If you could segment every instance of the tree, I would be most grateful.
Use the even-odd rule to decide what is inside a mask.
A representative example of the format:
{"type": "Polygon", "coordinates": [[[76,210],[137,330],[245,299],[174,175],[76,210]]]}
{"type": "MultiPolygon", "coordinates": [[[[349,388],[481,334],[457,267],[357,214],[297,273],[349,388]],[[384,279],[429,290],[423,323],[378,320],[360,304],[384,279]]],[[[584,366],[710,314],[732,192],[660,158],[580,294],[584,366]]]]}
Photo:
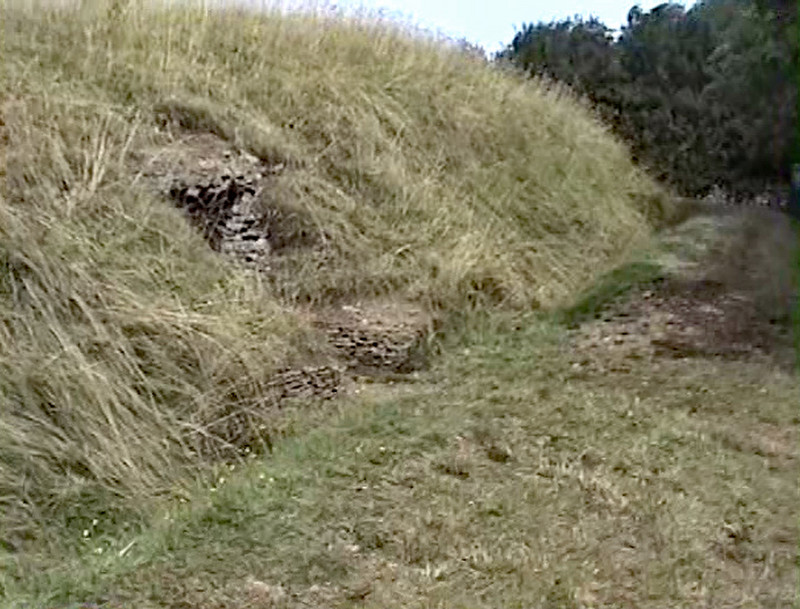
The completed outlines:
{"type": "Polygon", "coordinates": [[[595,103],[601,115],[629,142],[635,156],[686,194],[697,194],[718,183],[734,190],[751,190],[776,181],[788,182],[791,157],[800,162],[796,133],[797,105],[797,13],[794,3],[787,0],[704,0],[687,12],[678,4],[664,3],[645,13],[637,4],[629,10],[626,25],[616,43],[598,20],[568,20],[555,23],[524,26],[500,56],[533,75],[546,75],[568,84],[595,103]]]}

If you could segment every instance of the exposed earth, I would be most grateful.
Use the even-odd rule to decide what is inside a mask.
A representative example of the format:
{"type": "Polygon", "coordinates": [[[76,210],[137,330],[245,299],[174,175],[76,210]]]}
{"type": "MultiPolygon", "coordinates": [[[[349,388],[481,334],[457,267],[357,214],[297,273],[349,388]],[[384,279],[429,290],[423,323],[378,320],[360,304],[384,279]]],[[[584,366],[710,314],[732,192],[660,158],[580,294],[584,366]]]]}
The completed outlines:
{"type": "Polygon", "coordinates": [[[667,248],[658,261],[667,272],[649,285],[635,289],[623,299],[613,303],[594,321],[584,324],[573,332],[577,355],[575,367],[598,373],[626,369],[626,360],[644,359],[656,365],[662,358],[687,358],[694,357],[765,360],[784,370],[791,370],[796,363],[789,318],[797,294],[791,289],[792,278],[776,276],[787,271],[793,237],[786,216],[771,210],[749,210],[737,213],[724,208],[693,217],[661,236],[667,248]]]}

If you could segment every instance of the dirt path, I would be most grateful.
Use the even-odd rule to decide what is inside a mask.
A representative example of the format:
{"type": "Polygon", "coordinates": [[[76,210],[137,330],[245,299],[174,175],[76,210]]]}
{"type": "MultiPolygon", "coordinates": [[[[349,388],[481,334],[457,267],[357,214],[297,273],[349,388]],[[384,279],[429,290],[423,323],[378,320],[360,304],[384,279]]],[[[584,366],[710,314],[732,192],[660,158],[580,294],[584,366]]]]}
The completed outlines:
{"type": "Polygon", "coordinates": [[[642,289],[635,290],[624,299],[613,303],[594,322],[586,323],[573,332],[578,358],[574,365],[596,373],[626,369],[626,361],[646,359],[655,366],[665,358],[707,357],[734,360],[758,360],[769,362],[781,370],[791,370],[796,362],[789,320],[797,292],[792,280],[792,230],[785,215],[767,211],[751,211],[746,213],[709,214],[695,217],[663,235],[664,248],[655,259],[666,271],[663,277],[642,289]]]}

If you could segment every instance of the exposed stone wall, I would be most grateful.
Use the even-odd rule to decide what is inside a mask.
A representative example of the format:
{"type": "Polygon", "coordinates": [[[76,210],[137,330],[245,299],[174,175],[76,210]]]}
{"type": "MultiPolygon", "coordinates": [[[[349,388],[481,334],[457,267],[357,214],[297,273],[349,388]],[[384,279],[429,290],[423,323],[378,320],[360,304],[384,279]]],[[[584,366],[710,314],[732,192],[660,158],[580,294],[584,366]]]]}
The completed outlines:
{"type": "Polygon", "coordinates": [[[305,367],[298,369],[290,369],[279,372],[272,383],[272,387],[276,390],[276,396],[279,400],[287,398],[315,398],[330,399],[335,397],[339,394],[343,378],[343,368],[330,366],[317,366],[313,367],[305,367]]]}
{"type": "Polygon", "coordinates": [[[213,249],[234,258],[245,266],[260,269],[268,269],[270,250],[268,216],[258,205],[263,186],[256,181],[245,176],[231,176],[226,174],[205,183],[186,184],[179,182],[172,187],[169,194],[179,208],[183,209],[192,223],[200,230],[213,249]]]}
{"type": "Polygon", "coordinates": [[[425,367],[427,356],[425,342],[431,330],[431,321],[419,311],[407,305],[365,307],[345,306],[336,311],[321,315],[316,322],[326,333],[330,342],[354,370],[380,370],[397,373],[408,373],[425,367]]]}
{"type": "MultiPolygon", "coordinates": [[[[282,251],[295,247],[315,247],[321,233],[297,212],[272,199],[270,191],[271,179],[285,169],[280,165],[270,165],[210,134],[187,135],[166,150],[154,150],[150,155],[139,153],[134,170],[153,192],[167,199],[184,212],[189,222],[199,230],[212,248],[245,267],[268,273],[278,261],[282,251]]],[[[374,306],[345,306],[311,313],[312,321],[326,336],[340,357],[340,364],[284,370],[277,374],[271,386],[276,402],[288,398],[331,398],[338,395],[346,370],[361,374],[406,373],[423,368],[426,364],[425,343],[431,329],[430,321],[414,307],[374,306]]]]}

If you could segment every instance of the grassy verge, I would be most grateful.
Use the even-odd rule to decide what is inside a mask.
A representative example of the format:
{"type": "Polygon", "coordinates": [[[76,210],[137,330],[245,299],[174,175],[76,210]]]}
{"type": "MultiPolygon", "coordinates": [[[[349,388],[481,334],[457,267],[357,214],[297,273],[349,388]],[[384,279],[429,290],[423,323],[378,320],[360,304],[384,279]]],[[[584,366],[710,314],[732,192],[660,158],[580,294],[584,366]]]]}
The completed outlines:
{"type": "Polygon", "coordinates": [[[651,261],[637,261],[623,265],[612,270],[598,279],[597,283],[583,292],[574,304],[558,311],[555,316],[559,321],[569,327],[576,327],[581,323],[601,316],[604,310],[636,288],[651,284],[664,276],[661,265],[651,261]]]}
{"type": "Polygon", "coordinates": [[[74,526],[69,543],[57,555],[17,563],[17,582],[6,589],[11,598],[31,600],[35,607],[82,601],[104,602],[106,607],[249,607],[354,606],[715,607],[786,607],[792,604],[795,583],[797,386],[795,378],[755,363],[672,360],[654,369],[644,365],[627,373],[588,378],[571,368],[572,355],[559,327],[539,317],[475,317],[461,340],[451,340],[444,360],[422,383],[379,394],[366,392],[320,428],[278,444],[271,458],[219,476],[212,489],[199,489],[187,504],[162,511],[145,531],[104,531],[105,522],[74,526]]]}

